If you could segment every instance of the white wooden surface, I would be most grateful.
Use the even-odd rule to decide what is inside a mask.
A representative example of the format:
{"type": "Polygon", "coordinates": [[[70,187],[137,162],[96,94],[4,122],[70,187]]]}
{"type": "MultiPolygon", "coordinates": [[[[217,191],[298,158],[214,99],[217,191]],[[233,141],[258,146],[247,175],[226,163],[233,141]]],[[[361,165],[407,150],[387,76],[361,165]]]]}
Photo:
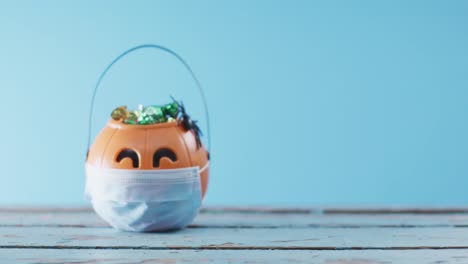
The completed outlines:
{"type": "Polygon", "coordinates": [[[110,228],[88,208],[0,208],[0,263],[468,263],[468,210],[461,208],[440,208],[436,209],[406,208],[387,209],[313,208],[219,208],[205,208],[189,228],[172,233],[137,233],[121,232],[110,228]]]}

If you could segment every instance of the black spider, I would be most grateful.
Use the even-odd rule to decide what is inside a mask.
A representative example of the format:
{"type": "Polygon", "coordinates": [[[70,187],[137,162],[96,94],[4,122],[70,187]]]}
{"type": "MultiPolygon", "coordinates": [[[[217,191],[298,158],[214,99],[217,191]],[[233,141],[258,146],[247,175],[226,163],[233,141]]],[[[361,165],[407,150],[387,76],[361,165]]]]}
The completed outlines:
{"type": "Polygon", "coordinates": [[[179,115],[177,119],[177,124],[180,125],[181,123],[185,131],[191,131],[194,133],[196,141],[197,149],[201,147],[202,145],[200,138],[203,134],[201,130],[197,125],[198,121],[194,120],[192,120],[188,114],[186,112],[184,105],[182,101],[176,101],[173,97],[172,99],[178,104],[179,110],[179,115]]]}

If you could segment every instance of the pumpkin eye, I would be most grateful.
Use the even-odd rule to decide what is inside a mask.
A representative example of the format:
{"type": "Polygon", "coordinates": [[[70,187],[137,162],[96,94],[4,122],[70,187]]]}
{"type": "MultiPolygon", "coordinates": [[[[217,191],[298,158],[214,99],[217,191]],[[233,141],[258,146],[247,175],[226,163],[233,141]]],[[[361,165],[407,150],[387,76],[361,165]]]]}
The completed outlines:
{"type": "Polygon", "coordinates": [[[165,148],[161,148],[156,151],[153,156],[153,167],[159,167],[160,165],[160,159],[164,157],[166,157],[170,159],[170,160],[174,162],[177,161],[177,157],[175,153],[171,149],[165,148]]]}
{"type": "Polygon", "coordinates": [[[138,168],[139,166],[139,158],[137,152],[132,149],[127,149],[129,148],[121,150],[116,159],[117,162],[119,162],[123,159],[126,158],[130,158],[132,161],[133,168],[138,168]]]}

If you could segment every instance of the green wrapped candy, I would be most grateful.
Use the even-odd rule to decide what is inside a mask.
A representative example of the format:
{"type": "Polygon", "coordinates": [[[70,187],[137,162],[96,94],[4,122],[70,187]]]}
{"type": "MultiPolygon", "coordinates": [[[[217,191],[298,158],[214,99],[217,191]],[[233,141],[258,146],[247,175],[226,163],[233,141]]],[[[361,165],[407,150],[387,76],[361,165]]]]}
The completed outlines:
{"type": "Polygon", "coordinates": [[[144,108],[142,112],[141,111],[141,116],[139,116],[138,121],[139,124],[151,124],[162,123],[167,121],[166,117],[163,112],[162,108],[158,106],[147,106],[149,107],[144,108]]]}
{"type": "Polygon", "coordinates": [[[129,124],[138,124],[138,112],[136,111],[132,111],[134,112],[129,112],[125,120],[124,119],[124,123],[129,124]]]}
{"type": "Polygon", "coordinates": [[[172,102],[174,103],[169,103],[165,105],[164,105],[162,109],[165,115],[174,119],[176,119],[179,112],[179,106],[177,102],[172,102]]]}

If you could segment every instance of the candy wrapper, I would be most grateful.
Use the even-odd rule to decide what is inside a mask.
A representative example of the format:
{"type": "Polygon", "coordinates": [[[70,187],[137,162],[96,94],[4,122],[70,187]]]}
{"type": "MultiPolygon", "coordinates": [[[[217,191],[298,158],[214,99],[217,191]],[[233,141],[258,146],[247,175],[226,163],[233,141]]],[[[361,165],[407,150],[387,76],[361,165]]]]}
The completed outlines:
{"type": "Polygon", "coordinates": [[[112,119],[117,121],[121,121],[126,124],[139,125],[146,125],[162,123],[169,122],[175,122],[177,119],[180,112],[181,114],[181,106],[182,105],[175,101],[161,106],[157,105],[152,105],[144,107],[140,104],[137,110],[130,111],[126,106],[121,106],[114,109],[111,114],[112,119]]]}
{"type": "Polygon", "coordinates": [[[184,104],[173,99],[173,102],[161,106],[159,105],[152,105],[144,107],[142,104],[138,106],[137,110],[130,110],[125,106],[120,106],[114,109],[111,114],[112,119],[123,122],[123,123],[133,125],[147,125],[171,122],[177,122],[183,126],[185,130],[191,130],[195,135],[198,149],[202,144],[200,138],[202,134],[196,120],[192,120],[185,110],[184,104]]]}

